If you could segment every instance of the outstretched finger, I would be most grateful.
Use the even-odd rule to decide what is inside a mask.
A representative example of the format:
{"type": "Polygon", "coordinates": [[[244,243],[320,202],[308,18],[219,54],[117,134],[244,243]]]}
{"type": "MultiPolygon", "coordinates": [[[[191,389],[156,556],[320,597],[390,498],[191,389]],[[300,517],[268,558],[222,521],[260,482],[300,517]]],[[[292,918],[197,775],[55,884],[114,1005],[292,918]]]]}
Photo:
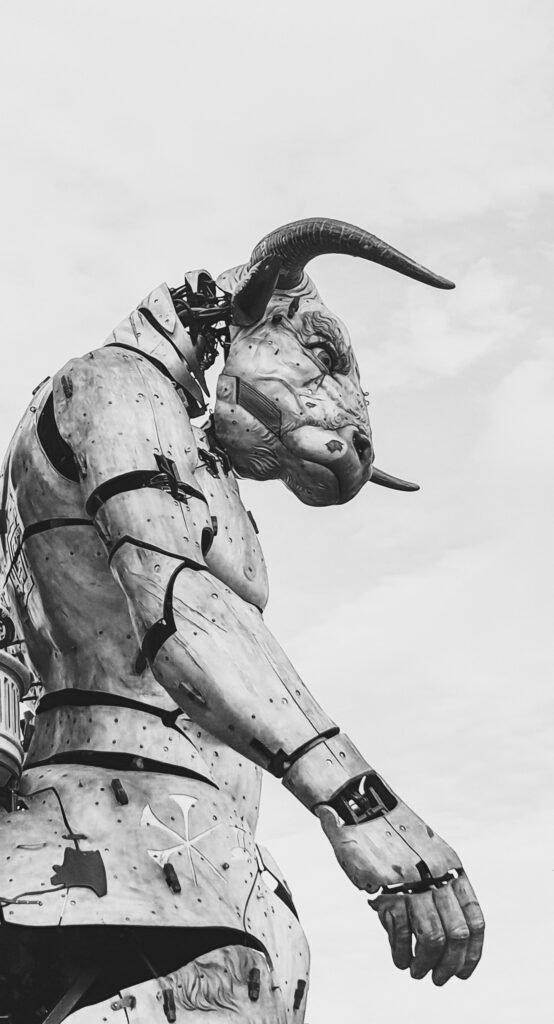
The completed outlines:
{"type": "Polygon", "coordinates": [[[411,965],[411,976],[416,979],[421,979],[440,962],[446,943],[445,935],[441,920],[434,903],[432,893],[429,891],[411,895],[406,898],[409,918],[411,927],[416,939],[415,952],[411,965]]]}
{"type": "Polygon", "coordinates": [[[453,881],[452,886],[465,917],[470,933],[466,951],[465,962],[457,974],[459,978],[465,980],[471,976],[481,958],[484,940],[485,923],[484,917],[474,891],[469,881],[465,875],[461,875],[453,881]]]}
{"type": "Polygon", "coordinates": [[[466,954],[470,933],[465,917],[450,883],[433,891],[433,897],[442,923],[446,938],[446,943],[440,963],[433,970],[432,978],[434,985],[441,986],[462,969],[466,959],[466,954]]]}
{"type": "Polygon", "coordinates": [[[404,970],[411,966],[412,954],[412,933],[408,916],[405,897],[401,895],[389,897],[383,897],[377,910],[380,922],[386,930],[388,935],[394,964],[399,969],[404,970]]]}

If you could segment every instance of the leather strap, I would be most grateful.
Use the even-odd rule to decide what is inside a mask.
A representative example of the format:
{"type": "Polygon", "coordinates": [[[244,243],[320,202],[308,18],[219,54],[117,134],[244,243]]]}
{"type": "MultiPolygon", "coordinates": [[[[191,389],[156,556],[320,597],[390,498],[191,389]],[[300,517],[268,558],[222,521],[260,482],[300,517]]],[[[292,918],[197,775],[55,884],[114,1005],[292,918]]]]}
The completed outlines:
{"type": "Polygon", "coordinates": [[[176,721],[183,713],[182,709],[167,710],[117,694],[106,691],[94,691],[66,688],[51,692],[42,697],[36,709],[37,716],[58,707],[73,707],[106,706],[128,708],[158,717],[167,728],[175,728],[176,721]]]}
{"type": "Polygon", "coordinates": [[[291,767],[303,756],[315,747],[339,734],[341,729],[337,726],[333,726],[300,745],[296,750],[289,754],[280,748],[274,755],[257,739],[251,740],[250,745],[269,759],[265,769],[278,778],[282,778],[291,767]]]}
{"type": "Polygon", "coordinates": [[[94,518],[102,506],[113,496],[136,489],[151,488],[168,492],[176,500],[185,501],[190,497],[194,497],[207,505],[207,500],[201,491],[178,479],[173,463],[162,457],[156,457],[160,468],[145,470],[133,470],[119,475],[103,482],[91,493],[86,503],[86,511],[88,516],[94,518]]]}
{"type": "Polygon", "coordinates": [[[176,632],[177,628],[175,621],[173,607],[173,594],[176,578],[183,570],[188,569],[202,572],[206,567],[187,558],[183,558],[181,563],[174,571],[169,580],[164,598],[163,613],[162,617],[152,624],[144,636],[136,663],[136,670],[138,674],[142,674],[148,666],[152,665],[160,649],[171,636],[176,632]]]}
{"type": "Polygon", "coordinates": [[[243,408],[275,435],[280,438],[281,434],[281,410],[275,402],[252,385],[240,378],[235,377],[235,402],[243,408]]]}

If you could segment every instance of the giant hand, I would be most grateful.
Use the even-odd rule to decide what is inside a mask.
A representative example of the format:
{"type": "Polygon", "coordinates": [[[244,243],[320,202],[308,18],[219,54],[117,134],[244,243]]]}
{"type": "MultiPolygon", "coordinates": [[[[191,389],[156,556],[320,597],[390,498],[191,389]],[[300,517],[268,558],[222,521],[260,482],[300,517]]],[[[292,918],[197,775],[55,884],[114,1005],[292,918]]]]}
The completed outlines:
{"type": "Polygon", "coordinates": [[[321,805],[317,811],[324,831],[343,870],[358,888],[374,894],[370,902],[387,932],[395,965],[402,970],[410,968],[412,978],[421,979],[431,970],[434,984],[440,986],[453,977],[468,979],[480,960],[484,935],[484,919],[477,899],[456,853],[404,804],[400,801],[391,813],[361,823],[347,824],[332,807],[321,805]]]}

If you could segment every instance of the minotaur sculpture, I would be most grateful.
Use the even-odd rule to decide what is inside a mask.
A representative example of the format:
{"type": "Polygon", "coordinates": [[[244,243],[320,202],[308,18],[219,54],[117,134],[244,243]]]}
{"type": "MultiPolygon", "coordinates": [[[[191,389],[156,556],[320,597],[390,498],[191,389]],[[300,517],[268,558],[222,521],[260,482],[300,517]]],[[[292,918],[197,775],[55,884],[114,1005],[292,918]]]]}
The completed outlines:
{"type": "Polygon", "coordinates": [[[368,481],[405,491],[417,488],[376,468],[366,404],[348,331],[323,303],[304,266],[322,252],[359,256],[438,288],[453,286],[361,229],[336,221],[313,219],[281,227],[258,243],[249,262],[214,279],[205,271],[190,273],[176,290],[161,284],[115,329],[104,346],[74,360],[36,389],[7,453],[0,490],[4,637],[1,664],[0,777],[4,797],[0,818],[0,1019],[17,1024],[108,1024],[201,1021],[300,1024],[304,1019],[309,970],[308,950],[289,888],[268,852],[255,843],[262,768],[270,772],[319,820],[344,872],[367,895],[389,937],[394,963],[419,979],[431,970],[435,983],[469,977],[481,956],[483,917],[458,855],[406,805],[314,700],[263,621],[268,583],[254,519],[241,503],[236,475],[260,480],[280,478],[305,503],[318,506],[349,502],[368,481]],[[42,689],[21,767],[18,702],[38,682],[42,689]],[[222,348],[225,362],[218,380],[214,415],[198,426],[190,421],[206,414],[204,372],[222,348]]]}

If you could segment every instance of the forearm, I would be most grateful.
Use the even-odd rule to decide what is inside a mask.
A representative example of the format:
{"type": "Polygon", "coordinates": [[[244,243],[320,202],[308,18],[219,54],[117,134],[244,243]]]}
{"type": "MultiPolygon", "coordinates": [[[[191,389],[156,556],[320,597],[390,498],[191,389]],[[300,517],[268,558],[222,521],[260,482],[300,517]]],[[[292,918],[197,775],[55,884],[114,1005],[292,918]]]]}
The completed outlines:
{"type": "Polygon", "coordinates": [[[284,784],[309,808],[329,798],[351,778],[367,769],[367,763],[313,698],[265,624],[260,612],[207,572],[193,569],[158,555],[154,574],[145,563],[149,554],[132,550],[123,554],[113,567],[128,597],[136,629],[153,672],[177,704],[214,735],[257,764],[283,779],[284,784]]]}

